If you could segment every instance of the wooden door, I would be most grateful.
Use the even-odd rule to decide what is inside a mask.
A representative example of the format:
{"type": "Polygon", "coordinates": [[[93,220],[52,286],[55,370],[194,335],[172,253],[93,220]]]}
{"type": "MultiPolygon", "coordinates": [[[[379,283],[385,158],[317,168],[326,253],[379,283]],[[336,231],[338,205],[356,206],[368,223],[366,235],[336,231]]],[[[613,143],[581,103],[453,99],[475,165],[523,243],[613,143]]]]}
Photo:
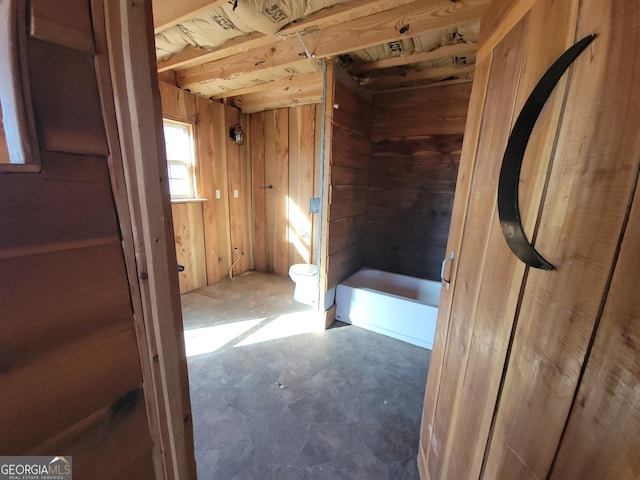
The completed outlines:
{"type": "Polygon", "coordinates": [[[452,289],[443,290],[435,344],[427,384],[419,457],[421,478],[439,479],[597,478],[638,478],[640,425],[637,395],[640,367],[637,360],[640,310],[629,280],[638,252],[636,189],[640,162],[638,132],[640,125],[640,7],[633,1],[570,0],[562,3],[546,0],[510,2],[495,0],[485,14],[458,181],[448,251],[455,251],[456,259],[451,271],[452,289]],[[502,235],[496,208],[498,178],[508,135],[524,103],[543,73],[571,44],[593,32],[598,36],[565,74],[544,107],[527,148],[519,181],[522,225],[538,251],[557,268],[548,272],[527,267],[510,252],[502,235]],[[617,417],[624,410],[624,425],[617,417]]]}

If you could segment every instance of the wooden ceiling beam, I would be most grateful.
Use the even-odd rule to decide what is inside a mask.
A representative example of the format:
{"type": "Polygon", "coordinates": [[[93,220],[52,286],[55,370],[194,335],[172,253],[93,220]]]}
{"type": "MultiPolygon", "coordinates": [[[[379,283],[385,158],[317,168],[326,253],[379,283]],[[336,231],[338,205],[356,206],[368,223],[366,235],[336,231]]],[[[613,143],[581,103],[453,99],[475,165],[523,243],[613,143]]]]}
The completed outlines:
{"type": "Polygon", "coordinates": [[[292,23],[281,30],[274,36],[267,35],[257,32],[241,37],[230,40],[222,46],[213,50],[206,50],[189,46],[183,51],[173,55],[167,60],[158,62],[158,72],[173,69],[183,68],[221,59],[233,55],[272,44],[275,40],[289,37],[299,32],[312,31],[347,22],[404,5],[413,3],[417,0],[359,0],[352,3],[338,5],[321,10],[300,21],[292,23]]]}
{"type": "Polygon", "coordinates": [[[245,95],[273,90],[286,92],[293,89],[300,88],[307,85],[316,85],[322,82],[322,72],[315,72],[288,76],[282,79],[269,81],[248,87],[218,94],[211,97],[213,99],[220,99],[245,95]]]}
{"type": "Polygon", "coordinates": [[[465,78],[461,79],[455,79],[436,82],[431,83],[427,84],[404,86],[377,91],[373,92],[374,96],[379,95],[402,92],[407,92],[427,88],[434,88],[473,82],[473,78],[465,78]]]}
{"type": "MultiPolygon", "coordinates": [[[[338,55],[368,47],[415,36],[423,32],[459,24],[480,18],[489,0],[459,0],[455,3],[448,0],[423,0],[355,20],[346,24],[339,24],[315,31],[305,31],[302,40],[309,51],[319,59],[338,55]]],[[[249,72],[295,62],[304,56],[304,47],[296,36],[285,40],[273,42],[268,46],[241,53],[193,67],[177,71],[177,80],[180,87],[185,88],[219,78],[231,79],[249,72]]]]}
{"type": "Polygon", "coordinates": [[[354,65],[348,69],[348,72],[354,74],[411,64],[429,61],[440,58],[475,54],[477,50],[477,44],[471,43],[458,43],[454,44],[442,46],[432,51],[390,58],[358,65],[354,65]]]}
{"type": "Polygon", "coordinates": [[[277,67],[272,67],[260,70],[253,71],[237,76],[232,79],[222,79],[220,78],[191,87],[192,93],[208,97],[219,96],[222,98],[227,98],[236,95],[237,90],[272,84],[272,82],[280,81],[292,75],[297,76],[321,71],[321,65],[303,59],[292,63],[277,67]]]}
{"type": "Polygon", "coordinates": [[[376,90],[386,90],[406,86],[411,83],[427,80],[435,80],[455,76],[464,75],[471,73],[475,70],[475,65],[464,65],[462,66],[453,65],[444,67],[430,68],[425,70],[409,73],[405,75],[394,75],[382,76],[362,83],[367,89],[376,90]]]}
{"type": "Polygon", "coordinates": [[[231,102],[244,113],[248,114],[270,109],[299,106],[303,105],[320,103],[322,100],[322,82],[320,77],[320,81],[299,85],[294,88],[285,87],[270,89],[272,90],[251,93],[234,97],[231,102]]]}
{"type": "Polygon", "coordinates": [[[217,7],[222,5],[229,0],[152,0],[154,30],[156,34],[163,30],[190,18],[197,16],[202,11],[212,7],[217,7]]]}
{"type": "Polygon", "coordinates": [[[236,54],[264,46],[273,42],[274,38],[261,33],[256,32],[249,35],[235,38],[228,41],[222,46],[213,50],[205,50],[192,46],[188,46],[182,51],[172,55],[169,59],[158,62],[157,67],[158,72],[176,69],[183,69],[206,62],[217,60],[236,54]]]}

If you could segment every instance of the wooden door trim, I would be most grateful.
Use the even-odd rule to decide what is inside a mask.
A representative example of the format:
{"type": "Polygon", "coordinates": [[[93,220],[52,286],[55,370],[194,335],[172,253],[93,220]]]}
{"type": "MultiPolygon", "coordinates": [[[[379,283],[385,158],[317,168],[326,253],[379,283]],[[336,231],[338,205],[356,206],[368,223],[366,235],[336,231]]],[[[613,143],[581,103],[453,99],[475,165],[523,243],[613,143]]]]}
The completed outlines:
{"type": "Polygon", "coordinates": [[[153,46],[151,2],[137,2],[92,0],[92,12],[96,31],[96,67],[110,152],[109,169],[119,223],[132,303],[134,328],[136,333],[143,375],[143,384],[150,430],[154,443],[154,463],[158,479],[196,479],[192,423],[174,240],[162,126],[161,106],[153,46]]]}
{"type": "Polygon", "coordinates": [[[493,0],[487,8],[482,17],[480,45],[476,55],[476,63],[480,62],[496,48],[513,28],[517,25],[532,8],[537,0],[493,0]]]}

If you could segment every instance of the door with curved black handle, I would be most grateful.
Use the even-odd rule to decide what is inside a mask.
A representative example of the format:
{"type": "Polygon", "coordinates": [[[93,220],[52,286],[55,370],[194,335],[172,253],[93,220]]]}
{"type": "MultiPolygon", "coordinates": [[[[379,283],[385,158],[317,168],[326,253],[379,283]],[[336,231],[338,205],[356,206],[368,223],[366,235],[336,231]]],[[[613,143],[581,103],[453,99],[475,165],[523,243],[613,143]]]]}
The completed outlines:
{"type": "Polygon", "coordinates": [[[570,65],[587,46],[595,39],[596,35],[591,34],[570,47],[545,73],[531,93],[520,113],[512,130],[504,155],[499,179],[498,192],[498,212],[504,238],[512,252],[527,265],[544,270],[551,270],[555,268],[537,252],[526,236],[521,221],[519,206],[519,182],[522,163],[528,141],[541,111],[558,81],[570,65]]]}

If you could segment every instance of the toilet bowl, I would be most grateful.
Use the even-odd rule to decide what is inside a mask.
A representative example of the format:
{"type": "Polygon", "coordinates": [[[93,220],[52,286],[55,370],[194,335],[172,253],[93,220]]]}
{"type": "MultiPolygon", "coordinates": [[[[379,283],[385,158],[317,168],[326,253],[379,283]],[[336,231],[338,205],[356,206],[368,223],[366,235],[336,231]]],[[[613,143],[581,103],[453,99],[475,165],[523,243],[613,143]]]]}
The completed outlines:
{"type": "Polygon", "coordinates": [[[301,303],[312,305],[317,302],[318,292],[317,277],[318,273],[318,269],[317,265],[309,264],[293,264],[289,270],[289,276],[295,283],[294,300],[301,303]]]}

